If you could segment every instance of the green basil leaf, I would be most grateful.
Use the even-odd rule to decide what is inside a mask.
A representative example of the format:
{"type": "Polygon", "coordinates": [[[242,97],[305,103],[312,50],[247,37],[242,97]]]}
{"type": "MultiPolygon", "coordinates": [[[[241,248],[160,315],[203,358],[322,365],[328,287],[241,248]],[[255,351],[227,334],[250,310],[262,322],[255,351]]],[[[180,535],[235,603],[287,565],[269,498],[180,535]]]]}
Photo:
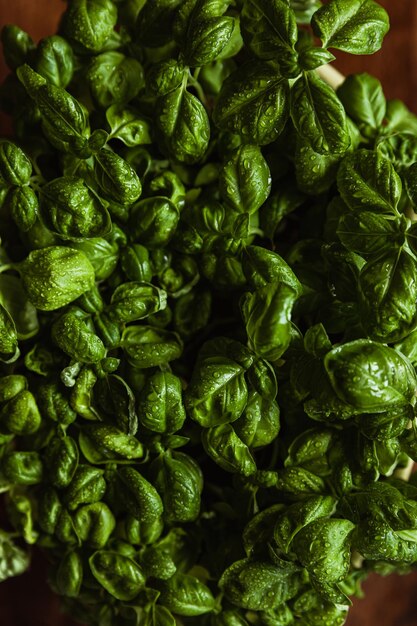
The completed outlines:
{"type": "Polygon", "coordinates": [[[18,485],[33,485],[38,484],[42,481],[43,475],[43,466],[41,458],[38,452],[32,451],[11,451],[3,457],[1,467],[7,479],[12,483],[18,485]]]}
{"type": "Polygon", "coordinates": [[[374,77],[366,73],[362,73],[348,76],[341,86],[337,89],[337,94],[341,101],[347,113],[359,127],[362,134],[367,137],[372,136],[380,132],[381,126],[386,114],[386,103],[382,87],[380,81],[374,77]]]}
{"type": "Polygon", "coordinates": [[[143,457],[143,446],[134,436],[124,433],[114,426],[103,424],[89,424],[84,426],[79,436],[79,445],[82,452],[86,458],[90,463],[98,464],[116,461],[120,463],[126,460],[131,460],[143,457]]]}
{"type": "Polygon", "coordinates": [[[74,249],[57,246],[31,251],[27,258],[18,265],[23,285],[28,295],[29,299],[36,308],[43,311],[51,311],[66,305],[93,287],[95,277],[92,265],[83,253],[74,249]]]}
{"type": "Polygon", "coordinates": [[[242,21],[242,32],[245,43],[258,58],[268,60],[277,59],[283,76],[292,77],[298,74],[297,59],[297,53],[295,49],[298,33],[296,17],[291,7],[283,0],[274,0],[270,1],[260,0],[245,0],[241,17],[242,21]]]}
{"type": "Polygon", "coordinates": [[[181,85],[158,99],[157,104],[156,119],[163,146],[174,159],[184,163],[195,163],[203,157],[207,150],[210,136],[210,127],[208,115],[203,105],[197,97],[188,92],[183,81],[181,85]]]}
{"type": "Polygon", "coordinates": [[[145,246],[151,249],[165,246],[173,237],[179,221],[179,214],[178,210],[172,201],[165,197],[161,196],[154,196],[140,201],[132,207],[129,221],[129,225],[133,238],[137,240],[145,246]]]}
{"type": "Polygon", "coordinates": [[[20,186],[28,183],[32,173],[32,163],[23,151],[15,144],[6,140],[0,141],[0,183],[7,186],[12,185],[20,186]]]}
{"type": "Polygon", "coordinates": [[[14,576],[19,575],[25,572],[29,566],[29,554],[16,545],[10,537],[3,531],[0,532],[0,581],[3,581],[14,576]]]}
{"type": "Polygon", "coordinates": [[[291,116],[295,127],[302,138],[306,138],[315,152],[322,154],[338,154],[346,152],[350,144],[350,138],[346,120],[346,115],[343,107],[332,88],[312,72],[306,72],[293,84],[291,91],[291,116]]]}
{"type": "Polygon", "coordinates": [[[343,199],[350,209],[363,211],[368,210],[374,211],[377,207],[379,213],[389,214],[397,214],[397,206],[401,196],[402,187],[401,180],[389,160],[384,157],[378,152],[361,149],[345,157],[340,166],[337,177],[338,189],[343,199]]]}
{"type": "MultiPolygon", "coordinates": [[[[220,56],[229,43],[233,35],[235,29],[238,29],[239,22],[234,17],[223,15],[228,3],[224,2],[214,3],[209,1],[207,2],[197,2],[188,17],[186,32],[183,33],[183,40],[182,44],[185,64],[191,66],[201,66],[209,64],[220,56]]],[[[181,8],[180,15],[177,19],[181,19],[181,8]]],[[[187,5],[184,10],[187,12],[187,5]]]]}
{"type": "Polygon", "coordinates": [[[1,33],[1,39],[5,61],[10,69],[14,70],[26,62],[29,54],[34,50],[35,46],[31,37],[24,31],[16,25],[7,24],[3,26],[1,33]]]}
{"type": "Polygon", "coordinates": [[[129,558],[120,554],[106,550],[99,550],[92,555],[89,559],[90,570],[94,577],[106,591],[117,599],[128,602],[135,598],[145,585],[145,577],[140,567],[136,562],[129,558]]]}
{"type": "Polygon", "coordinates": [[[416,304],[417,292],[417,268],[415,259],[405,250],[400,248],[396,250],[390,251],[369,262],[363,267],[359,276],[358,286],[359,290],[359,308],[362,326],[369,338],[386,343],[398,341],[404,338],[413,330],[417,323],[417,308],[416,304]]]}
{"type": "Polygon", "coordinates": [[[226,162],[220,174],[220,178],[219,183],[221,192],[224,199],[233,209],[239,212],[255,213],[265,201],[269,194],[271,181],[269,168],[258,146],[243,145],[234,152],[230,160],[226,162]]]}
{"type": "Polygon", "coordinates": [[[40,409],[43,415],[53,421],[65,426],[75,421],[76,417],[76,414],[71,405],[69,400],[66,396],[61,387],[53,383],[43,383],[38,389],[37,395],[40,409]]]}
{"type": "Polygon", "coordinates": [[[74,70],[74,57],[72,49],[69,43],[62,37],[58,35],[53,35],[41,40],[37,49],[35,67],[37,72],[49,82],[56,86],[64,88],[69,84],[72,78],[74,70]]]}
{"type": "Polygon", "coordinates": [[[202,436],[202,443],[207,454],[223,469],[229,472],[242,474],[244,476],[249,476],[255,473],[257,468],[256,463],[247,445],[239,437],[233,428],[230,424],[223,424],[204,430],[202,436]]]}
{"type": "Polygon", "coordinates": [[[80,504],[88,504],[100,501],[106,490],[106,482],[103,475],[103,471],[88,465],[79,464],[73,477],[69,485],[64,491],[63,501],[67,506],[70,511],[76,510],[80,504]]]}
{"type": "Polygon", "coordinates": [[[110,199],[125,206],[132,204],[138,199],[142,191],[141,183],[135,171],[127,161],[109,149],[102,149],[94,154],[94,170],[97,182],[104,195],[110,199]]]}
{"type": "Polygon", "coordinates": [[[384,8],[372,0],[333,0],[320,8],[313,15],[311,24],[315,35],[321,39],[325,47],[331,47],[355,54],[371,54],[380,49],[383,39],[389,28],[389,18],[384,8]]]}
{"type": "Polygon", "coordinates": [[[86,78],[91,91],[92,97],[99,107],[107,108],[113,105],[120,105],[125,104],[132,100],[144,86],[144,74],[142,66],[137,60],[115,51],[109,51],[101,54],[93,58],[87,69],[86,78]]]}
{"type": "Polygon", "coordinates": [[[232,73],[224,82],[213,113],[213,119],[216,125],[223,129],[240,135],[248,142],[258,145],[263,145],[273,142],[282,132],[289,115],[289,92],[288,81],[281,76],[274,67],[266,62],[252,61],[244,65],[232,73]]]}
{"type": "Polygon", "coordinates": [[[6,309],[0,304],[0,360],[7,362],[11,362],[19,357],[20,353],[18,346],[18,340],[16,328],[12,318],[6,309]]]}
{"type": "Polygon", "coordinates": [[[227,597],[233,604],[242,608],[256,611],[261,610],[268,610],[278,606],[296,595],[300,584],[298,576],[293,574],[293,570],[288,566],[288,572],[284,569],[278,568],[268,562],[254,561],[243,559],[232,564],[223,574],[219,582],[220,587],[227,597]]]}
{"type": "Polygon", "coordinates": [[[296,298],[296,293],[293,288],[284,283],[271,283],[261,287],[251,294],[246,294],[241,304],[243,318],[246,326],[249,347],[259,356],[272,361],[278,360],[288,347],[291,339],[291,311],[296,298]]]}
{"type": "Polygon", "coordinates": [[[185,453],[174,451],[170,451],[161,455],[151,466],[151,471],[154,477],[153,482],[156,488],[161,495],[164,506],[164,519],[169,523],[189,522],[194,520],[199,516],[201,494],[203,487],[203,476],[200,468],[196,461],[185,453]]]}
{"type": "Polygon", "coordinates": [[[5,201],[12,217],[19,229],[24,232],[28,231],[33,227],[37,220],[39,211],[39,206],[38,197],[31,187],[27,186],[22,187],[16,187],[10,190],[5,201]]]}
{"type": "Polygon", "coordinates": [[[128,512],[142,524],[152,525],[159,521],[163,513],[164,507],[160,495],[153,485],[148,481],[138,472],[131,467],[125,466],[118,469],[118,477],[123,486],[122,499],[128,512]]]}
{"type": "Polygon", "coordinates": [[[234,424],[234,429],[239,438],[248,446],[255,448],[264,446],[273,442],[279,434],[280,426],[280,411],[278,403],[274,399],[264,398],[258,393],[253,391],[250,392],[248,402],[242,415],[234,424]]]}
{"type": "Polygon", "coordinates": [[[327,50],[322,48],[314,47],[306,47],[300,51],[298,60],[301,70],[313,70],[323,65],[330,63],[335,60],[335,56],[327,50]]]}
{"type": "Polygon", "coordinates": [[[94,53],[100,51],[112,33],[117,21],[117,6],[110,0],[74,0],[68,7],[63,17],[63,31],[65,35],[83,48],[94,53]]]}
{"type": "Polygon", "coordinates": [[[72,598],[77,597],[80,591],[83,578],[83,566],[82,559],[79,553],[75,551],[71,551],[64,556],[60,562],[56,574],[56,578],[54,582],[57,592],[61,595],[72,598]]]}
{"type": "Polygon", "coordinates": [[[233,360],[225,357],[209,356],[200,360],[194,370],[190,383],[185,392],[185,405],[187,412],[192,419],[204,427],[209,427],[232,422],[239,418],[247,403],[248,392],[244,376],[244,368],[233,360]]]}
{"type": "Polygon", "coordinates": [[[296,178],[297,184],[300,191],[306,194],[313,195],[326,192],[333,184],[336,177],[339,165],[343,155],[327,153],[323,154],[316,152],[308,141],[299,135],[297,142],[295,158],[296,178]]]}
{"type": "Polygon", "coordinates": [[[41,213],[46,226],[53,232],[64,239],[75,239],[92,238],[108,234],[111,229],[111,220],[107,210],[95,195],[87,186],[81,178],[71,177],[60,177],[46,184],[41,191],[41,213]]]}
{"type": "Polygon", "coordinates": [[[335,348],[326,354],[324,362],[329,379],[334,390],[341,400],[365,411],[376,412],[387,409],[391,406],[410,402],[413,396],[416,382],[416,376],[412,366],[405,356],[393,349],[367,339],[358,339],[335,348]]]}
{"type": "Polygon", "coordinates": [[[150,125],[147,119],[131,110],[126,108],[122,109],[119,105],[115,104],[106,109],[106,118],[111,130],[110,139],[120,139],[127,147],[133,147],[138,145],[149,144],[152,142],[150,125]]]}
{"type": "Polygon", "coordinates": [[[74,439],[68,436],[62,438],[58,437],[54,437],[48,444],[44,457],[45,465],[48,471],[48,476],[49,480],[56,488],[63,488],[69,485],[74,475],[78,465],[79,457],[78,447],[74,439]]]}
{"type": "Polygon", "coordinates": [[[75,513],[73,518],[74,522],[74,527],[77,534],[81,541],[85,542],[88,546],[96,550],[104,548],[108,541],[116,525],[116,521],[112,512],[106,504],[102,502],[88,504],[79,508],[75,513]]]}
{"type": "Polygon", "coordinates": [[[301,562],[318,581],[325,583],[332,583],[340,581],[347,576],[350,566],[351,553],[350,549],[352,532],[355,526],[350,520],[333,518],[331,519],[320,519],[310,523],[299,531],[295,536],[292,543],[293,548],[301,562]]]}
{"type": "Polygon", "coordinates": [[[181,380],[173,374],[168,372],[157,372],[147,379],[147,380],[139,398],[138,411],[140,422],[144,427],[154,432],[165,433],[173,433],[181,429],[186,417],[185,411],[182,400],[182,389],[181,380]]]}
{"type": "Polygon", "coordinates": [[[291,545],[298,532],[314,521],[326,518],[332,515],[336,506],[336,499],[330,496],[313,496],[291,505],[283,512],[279,516],[274,527],[274,538],[276,543],[283,552],[288,554],[291,548],[291,545]]]}
{"type": "Polygon", "coordinates": [[[166,292],[149,283],[131,282],[126,282],[116,288],[111,297],[111,303],[106,310],[111,319],[125,323],[137,321],[166,308],[166,292]]]}
{"type": "Polygon", "coordinates": [[[274,283],[282,283],[290,287],[299,295],[301,295],[302,289],[301,285],[293,271],[283,258],[276,253],[260,246],[251,245],[245,247],[243,257],[243,269],[249,283],[253,288],[258,289],[274,283]]]}
{"type": "Polygon", "coordinates": [[[160,594],[158,601],[164,606],[177,615],[186,616],[196,616],[211,612],[215,607],[215,600],[209,588],[197,578],[191,575],[181,573],[177,573],[167,581],[160,585],[160,594]]]}
{"type": "Polygon", "coordinates": [[[87,257],[94,269],[96,278],[99,281],[107,279],[115,270],[118,260],[118,247],[103,238],[99,237],[86,240],[76,241],[71,241],[71,247],[81,252],[87,257]]]}
{"type": "Polygon", "coordinates": [[[351,213],[341,216],[337,230],[337,234],[345,247],[349,250],[360,255],[365,258],[378,255],[403,245],[405,236],[400,220],[389,220],[380,214],[369,211],[363,211],[365,212],[351,213]]]}
{"type": "Polygon", "coordinates": [[[183,349],[183,345],[176,333],[148,326],[130,326],[123,331],[121,347],[123,348],[127,356],[128,361],[135,367],[144,368],[152,367],[164,364],[172,360],[179,358],[183,349]]]}
{"type": "Polygon", "coordinates": [[[0,420],[1,428],[7,433],[13,433],[17,435],[27,435],[35,433],[39,428],[41,424],[41,416],[35,398],[31,392],[27,390],[22,390],[10,399],[7,402],[0,410],[0,420]]]}
{"type": "Polygon", "coordinates": [[[75,98],[62,88],[48,83],[45,79],[35,72],[27,65],[22,65],[17,71],[18,77],[39,108],[42,117],[43,129],[48,138],[55,147],[66,152],[71,152],[81,157],[89,156],[90,152],[87,146],[87,141],[90,131],[87,110],[75,98]]]}

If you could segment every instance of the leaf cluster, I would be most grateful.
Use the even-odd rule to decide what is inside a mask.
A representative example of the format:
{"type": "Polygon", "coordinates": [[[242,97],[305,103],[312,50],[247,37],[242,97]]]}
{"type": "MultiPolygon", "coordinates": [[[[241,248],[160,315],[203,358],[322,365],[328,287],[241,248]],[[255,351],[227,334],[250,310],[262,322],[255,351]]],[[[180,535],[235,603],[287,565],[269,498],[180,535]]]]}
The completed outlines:
{"type": "Polygon", "coordinates": [[[0,141],[0,482],[13,532],[0,531],[0,579],[21,573],[28,566],[28,547],[35,543],[49,554],[51,585],[78,621],[97,626],[249,626],[342,626],[351,600],[368,572],[405,571],[417,562],[417,487],[401,479],[402,470],[417,454],[415,424],[417,340],[417,120],[400,101],[386,99],[379,81],[368,74],[350,75],[336,93],[323,78],[338,49],[355,55],[377,52],[390,24],[385,10],[372,0],[74,0],[68,1],[58,32],[36,44],[15,25],[2,29],[4,55],[11,72],[0,89],[0,107],[13,116],[14,137],[0,141]]]}

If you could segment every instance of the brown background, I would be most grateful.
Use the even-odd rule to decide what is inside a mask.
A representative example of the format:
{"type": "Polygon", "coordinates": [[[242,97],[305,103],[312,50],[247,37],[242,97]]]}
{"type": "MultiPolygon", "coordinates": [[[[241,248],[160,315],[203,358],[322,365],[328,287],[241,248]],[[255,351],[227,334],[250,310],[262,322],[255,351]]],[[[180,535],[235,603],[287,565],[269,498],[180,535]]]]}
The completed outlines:
{"type": "MultiPolygon", "coordinates": [[[[355,57],[338,53],[336,66],[346,74],[358,71],[367,71],[375,75],[382,81],[387,98],[401,98],[417,114],[417,0],[379,0],[389,10],[391,21],[391,31],[385,40],[383,50],[369,57],[355,57]]],[[[73,626],[73,622],[60,614],[57,598],[46,590],[45,580],[46,576],[45,566],[39,556],[35,554],[30,573],[0,585],[0,623],[5,626],[73,626]]],[[[407,577],[393,576],[388,578],[372,577],[365,583],[366,599],[356,600],[348,621],[348,626],[417,626],[417,572],[407,577]]],[[[61,13],[65,5],[62,0],[0,0],[0,27],[8,23],[15,23],[28,32],[36,40],[55,31],[61,13]]],[[[7,120],[0,116],[0,136],[8,129],[7,120]]],[[[5,64],[0,60],[0,76],[6,73],[5,64]]]]}

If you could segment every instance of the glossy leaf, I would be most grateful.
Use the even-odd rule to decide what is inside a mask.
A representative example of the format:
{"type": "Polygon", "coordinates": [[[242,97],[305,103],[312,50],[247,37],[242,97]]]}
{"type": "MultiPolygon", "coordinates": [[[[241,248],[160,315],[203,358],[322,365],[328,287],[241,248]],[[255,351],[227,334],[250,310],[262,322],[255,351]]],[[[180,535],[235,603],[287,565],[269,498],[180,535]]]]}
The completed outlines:
{"type": "Polygon", "coordinates": [[[321,39],[325,47],[337,48],[355,54],[372,54],[381,48],[382,41],[389,27],[389,21],[387,13],[382,7],[372,0],[349,0],[345,3],[340,0],[333,0],[327,5],[322,7],[313,15],[312,24],[315,35],[321,39]]]}
{"type": "Polygon", "coordinates": [[[289,94],[288,83],[277,71],[274,67],[265,62],[253,61],[235,71],[225,80],[213,113],[214,122],[222,129],[241,135],[248,142],[258,145],[264,145],[270,143],[276,139],[282,131],[289,115],[289,94]]]}
{"type": "Polygon", "coordinates": [[[156,118],[163,145],[171,156],[178,161],[186,163],[195,163],[203,157],[207,149],[210,136],[210,126],[207,113],[199,99],[188,91],[182,82],[180,86],[158,99],[156,118]]]}
{"type": "Polygon", "coordinates": [[[94,270],[90,262],[83,253],[71,248],[56,246],[31,251],[24,261],[19,264],[19,270],[24,287],[32,304],[38,309],[45,311],[55,310],[71,302],[92,287],[94,283],[94,270]]]}
{"type": "Polygon", "coordinates": [[[227,161],[220,175],[220,188],[224,199],[233,209],[239,212],[255,213],[265,201],[269,194],[270,188],[270,172],[267,164],[258,146],[243,145],[234,153],[229,161],[227,161]]]}
{"type": "Polygon", "coordinates": [[[416,296],[417,292],[417,267],[414,259],[407,251],[400,249],[387,252],[374,260],[370,260],[363,268],[359,276],[359,302],[361,321],[367,335],[372,339],[386,343],[401,340],[413,330],[417,322],[416,296]],[[375,276],[379,277],[376,282],[375,276]]]}
{"type": "Polygon", "coordinates": [[[291,569],[287,573],[284,569],[278,568],[267,562],[258,562],[245,559],[233,563],[223,574],[219,582],[220,587],[231,602],[235,605],[245,609],[254,610],[266,610],[271,609],[290,599],[297,593],[299,584],[291,569]]]}
{"type": "Polygon", "coordinates": [[[69,5],[64,15],[63,22],[64,33],[82,47],[93,52],[97,52],[101,50],[107,40],[110,36],[117,21],[117,9],[115,4],[110,0],[76,0],[69,5]]]}
{"type": "Polygon", "coordinates": [[[145,584],[145,577],[139,565],[131,559],[116,552],[102,550],[94,553],[89,559],[89,563],[91,571],[94,577],[107,592],[119,600],[126,601],[131,601],[141,590],[145,584]]]}
{"type": "Polygon", "coordinates": [[[177,615],[186,616],[198,616],[212,611],[215,607],[215,600],[208,587],[194,576],[181,573],[177,573],[162,585],[159,600],[161,604],[177,615]]]}
{"type": "Polygon", "coordinates": [[[344,109],[331,87],[311,72],[306,72],[293,84],[291,91],[291,116],[294,124],[300,136],[308,140],[314,151],[320,154],[335,153],[344,153],[348,149],[350,141],[344,109]]]}
{"type": "Polygon", "coordinates": [[[120,105],[125,104],[135,97],[144,84],[142,66],[136,59],[126,56],[119,52],[113,51],[109,51],[94,57],[88,68],[86,76],[91,92],[92,96],[99,106],[105,108],[115,105],[120,105]]]}
{"type": "Polygon", "coordinates": [[[284,76],[290,77],[297,74],[297,54],[295,48],[298,34],[297,30],[296,17],[291,7],[284,0],[274,0],[270,2],[263,0],[245,0],[242,15],[242,26],[244,41],[258,58],[267,60],[279,59],[280,70],[284,76]]]}
{"type": "Polygon", "coordinates": [[[374,77],[366,73],[362,73],[348,76],[342,85],[338,88],[337,93],[345,108],[346,112],[358,125],[362,133],[366,136],[375,134],[379,132],[386,113],[386,103],[382,87],[380,81],[374,77]]]}
{"type": "Polygon", "coordinates": [[[37,48],[36,61],[36,71],[45,78],[48,82],[60,87],[65,88],[71,80],[74,72],[74,57],[72,49],[68,42],[62,37],[58,35],[53,35],[42,40],[37,48]]]}
{"type": "Polygon", "coordinates": [[[338,171],[337,182],[339,190],[343,199],[350,209],[362,211],[367,210],[373,211],[377,208],[379,213],[388,214],[397,214],[396,210],[401,194],[402,186],[400,178],[394,169],[390,161],[377,152],[366,150],[359,150],[345,157],[338,171]]]}
{"type": "Polygon", "coordinates": [[[332,386],[340,399],[358,408],[368,411],[378,411],[396,404],[405,404],[410,401],[414,394],[415,384],[415,374],[411,364],[402,354],[388,347],[366,339],[360,339],[335,348],[326,355],[324,363],[332,386]]]}
{"type": "Polygon", "coordinates": [[[248,447],[236,433],[231,424],[222,424],[203,431],[202,440],[205,451],[222,469],[229,472],[242,474],[244,476],[249,476],[256,471],[256,463],[248,447]]]}
{"type": "Polygon", "coordinates": [[[53,232],[64,239],[78,239],[98,237],[109,233],[111,229],[111,220],[108,212],[99,200],[88,188],[82,179],[78,178],[62,177],[52,181],[42,188],[41,197],[41,213],[46,226],[53,232]]]}

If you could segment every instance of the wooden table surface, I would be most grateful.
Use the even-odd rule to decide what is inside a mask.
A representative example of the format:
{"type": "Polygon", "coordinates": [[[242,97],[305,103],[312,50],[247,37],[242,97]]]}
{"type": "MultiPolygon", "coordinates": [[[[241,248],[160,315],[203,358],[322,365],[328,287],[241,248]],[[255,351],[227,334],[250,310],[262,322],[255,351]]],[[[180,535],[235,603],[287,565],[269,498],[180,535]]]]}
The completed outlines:
{"type": "MultiPolygon", "coordinates": [[[[391,30],[385,40],[382,51],[369,57],[355,57],[338,53],[336,66],[345,74],[358,71],[367,71],[381,79],[387,98],[401,98],[417,114],[417,0],[379,0],[389,10],[391,21],[391,30]]],[[[74,626],[74,622],[60,613],[58,599],[47,590],[45,582],[46,574],[45,565],[39,555],[35,555],[30,572],[0,585],[0,625],[5,626],[74,626]]],[[[406,577],[394,576],[383,578],[372,576],[365,585],[366,598],[362,600],[356,600],[346,626],[417,626],[417,572],[406,577]]],[[[0,0],[0,27],[8,23],[15,23],[28,32],[36,40],[54,32],[65,4],[62,0],[0,0]]],[[[8,121],[0,116],[0,136],[8,127],[8,121]]],[[[0,76],[4,76],[6,69],[4,62],[0,59],[0,76]]]]}

